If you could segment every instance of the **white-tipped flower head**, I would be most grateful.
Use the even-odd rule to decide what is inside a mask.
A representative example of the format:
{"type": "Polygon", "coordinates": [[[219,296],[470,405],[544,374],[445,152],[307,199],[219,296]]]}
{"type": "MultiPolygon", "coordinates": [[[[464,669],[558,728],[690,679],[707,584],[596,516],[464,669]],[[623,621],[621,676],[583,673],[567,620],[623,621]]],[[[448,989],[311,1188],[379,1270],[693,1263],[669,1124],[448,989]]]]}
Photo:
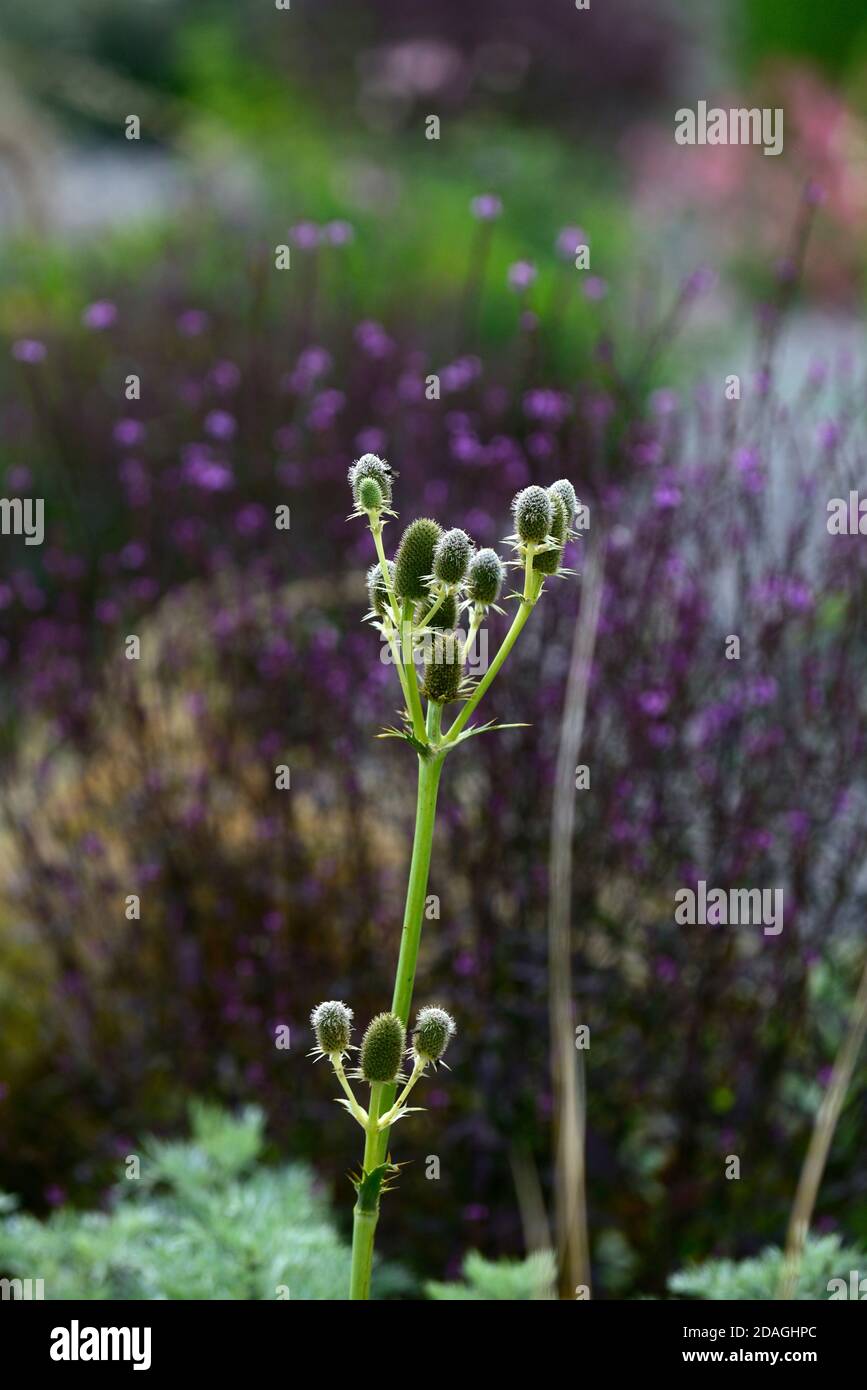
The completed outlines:
{"type": "Polygon", "coordinates": [[[512,504],[516,527],[520,539],[525,543],[541,543],[549,533],[551,525],[553,512],[551,499],[545,489],[539,486],[534,485],[523,489],[515,497],[512,504]]]}
{"type": "Polygon", "coordinates": [[[455,1022],[445,1010],[437,1007],[428,1007],[419,1011],[412,1037],[413,1052],[420,1061],[435,1062],[442,1058],[456,1029],[455,1022]]]}
{"type": "Polygon", "coordinates": [[[369,453],[362,456],[352,464],[348,472],[348,478],[356,507],[365,510],[361,489],[365,479],[372,479],[377,483],[384,504],[390,506],[392,498],[392,477],[389,465],[375,454],[369,453]]]}
{"type": "Polygon", "coordinates": [[[567,520],[567,526],[571,526],[578,509],[579,503],[572,483],[566,479],[560,479],[550,486],[548,490],[549,496],[559,498],[565,508],[567,520]]]}
{"type": "Polygon", "coordinates": [[[551,489],[552,515],[550,534],[558,544],[550,549],[542,551],[534,556],[533,569],[547,575],[556,574],[561,564],[564,546],[568,531],[567,511],[560,495],[551,489]]]}
{"type": "Polygon", "coordinates": [[[325,1054],[343,1053],[348,1048],[351,1030],[352,1011],[341,1001],[326,1001],[317,1005],[311,1013],[311,1021],[315,1034],[318,1048],[325,1054]]]}
{"type": "Polygon", "coordinates": [[[410,524],[403,533],[395,559],[395,590],[398,597],[416,602],[427,598],[429,580],[433,570],[434,552],[442,533],[439,523],[429,518],[419,518],[410,524]]]}
{"type": "Polygon", "coordinates": [[[423,695],[435,703],[444,705],[457,698],[462,677],[462,644],[456,632],[435,630],[427,643],[424,668],[423,695]]]}
{"type": "Polygon", "coordinates": [[[459,528],[453,528],[444,533],[437,543],[434,554],[433,571],[436,578],[445,585],[459,585],[465,576],[472,552],[472,542],[466,532],[459,528]]]}
{"type": "Polygon", "coordinates": [[[495,603],[500,594],[505,577],[505,568],[499,555],[492,548],[484,548],[473,555],[469,565],[467,592],[471,600],[486,606],[495,603]]]}
{"type": "MultiPolygon", "coordinates": [[[[389,610],[389,601],[387,588],[382,572],[381,566],[377,563],[370,568],[367,575],[368,598],[371,610],[382,619],[389,610]]],[[[387,560],[388,574],[393,584],[394,566],[393,561],[387,560]]]]}
{"type": "Polygon", "coordinates": [[[367,1082],[390,1082],[395,1078],[399,1070],[405,1047],[406,1036],[404,1025],[394,1013],[381,1013],[372,1020],[363,1037],[360,1054],[360,1064],[362,1075],[367,1082]]]}

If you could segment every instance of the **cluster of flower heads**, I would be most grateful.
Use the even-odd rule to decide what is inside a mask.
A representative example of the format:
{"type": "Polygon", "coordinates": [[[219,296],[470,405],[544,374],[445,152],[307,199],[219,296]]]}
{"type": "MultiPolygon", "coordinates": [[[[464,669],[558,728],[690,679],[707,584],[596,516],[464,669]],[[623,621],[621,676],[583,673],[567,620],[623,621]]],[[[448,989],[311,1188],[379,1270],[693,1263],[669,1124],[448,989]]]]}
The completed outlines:
{"type": "Polygon", "coordinates": [[[398,1082],[406,1083],[391,1108],[379,1117],[377,1129],[384,1130],[409,1111],[405,1103],[411,1090],[429,1065],[435,1068],[442,1059],[456,1030],[454,1020],[444,1009],[431,1006],[419,1010],[408,1048],[404,1022],[394,1012],[382,1012],[372,1019],[365,1032],[359,1049],[351,1043],[353,1011],[343,1002],[335,1000],[321,1002],[311,1013],[311,1022],[316,1039],[315,1056],[327,1056],[347,1097],[338,1099],[363,1127],[368,1124],[368,1115],[358,1103],[347,1081],[342,1060],[351,1050],[359,1050],[359,1063],[352,1076],[373,1086],[398,1082]],[[409,1078],[401,1070],[405,1056],[411,1060],[412,1068],[409,1078]]]}
{"type": "MultiPolygon", "coordinates": [[[[414,639],[425,639],[423,696],[442,706],[464,694],[463,671],[469,646],[490,608],[497,608],[509,564],[528,572],[522,599],[535,603],[545,577],[569,572],[563,568],[564,545],[574,537],[573,524],[579,505],[572,483],[562,478],[546,489],[536,484],[522,489],[511,503],[516,531],[508,539],[515,557],[506,563],[493,548],[476,549],[470,536],[460,527],[444,530],[436,520],[425,516],[414,521],[403,531],[394,559],[374,564],[368,572],[369,616],[388,638],[393,637],[396,613],[411,621],[414,639]],[[464,641],[458,629],[460,615],[470,612],[469,634],[464,641]]],[[[371,452],[352,463],[348,476],[354,503],[353,516],[366,516],[375,535],[380,535],[384,518],[396,516],[392,508],[394,475],[386,462],[371,452]]]]}

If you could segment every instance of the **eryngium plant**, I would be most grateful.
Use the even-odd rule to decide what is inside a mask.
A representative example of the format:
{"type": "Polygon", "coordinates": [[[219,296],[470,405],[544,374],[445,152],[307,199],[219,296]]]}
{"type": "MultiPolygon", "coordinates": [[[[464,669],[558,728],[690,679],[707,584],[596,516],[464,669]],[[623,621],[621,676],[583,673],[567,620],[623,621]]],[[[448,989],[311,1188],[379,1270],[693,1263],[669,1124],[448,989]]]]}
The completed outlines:
{"type": "Polygon", "coordinates": [[[476,551],[469,535],[458,527],[445,530],[432,518],[418,518],[405,529],[393,561],[385,556],[382,531],[392,511],[393,477],[386,462],[369,453],[353,463],[348,476],[354,505],[351,517],[366,517],[378,559],[367,576],[370,607],[366,617],[387,644],[403,696],[400,727],[387,729],[382,736],[404,738],[418,756],[418,791],[415,829],[401,941],[390,1011],[379,1013],[366,1028],[359,1051],[359,1067],[349,1075],[370,1088],[367,1107],[358,1100],[343,1065],[351,1049],[352,1012],[343,1001],[323,1001],[311,1013],[317,1057],[327,1057],[344,1094],[338,1100],[365,1131],[362,1171],[356,1176],[350,1299],[368,1299],[381,1194],[397,1171],[388,1151],[391,1126],[414,1109],[406,1103],[418,1081],[441,1061],[457,1026],[442,1007],[424,1007],[417,1015],[407,1048],[407,1035],[421,935],[440,776],[446,755],[471,737],[505,725],[468,723],[500,670],[543,591],[546,577],[571,573],[563,568],[564,545],[574,536],[573,524],[578,505],[572,484],[562,479],[548,488],[526,487],[513,499],[515,533],[507,538],[514,554],[506,563],[493,548],[476,551]],[[485,675],[473,682],[464,674],[468,653],[491,607],[497,609],[508,566],[520,572],[520,588],[508,597],[518,603],[512,623],[485,675]],[[442,723],[447,705],[460,706],[446,729],[442,723]],[[460,613],[469,615],[466,634],[457,628],[460,613]]]}

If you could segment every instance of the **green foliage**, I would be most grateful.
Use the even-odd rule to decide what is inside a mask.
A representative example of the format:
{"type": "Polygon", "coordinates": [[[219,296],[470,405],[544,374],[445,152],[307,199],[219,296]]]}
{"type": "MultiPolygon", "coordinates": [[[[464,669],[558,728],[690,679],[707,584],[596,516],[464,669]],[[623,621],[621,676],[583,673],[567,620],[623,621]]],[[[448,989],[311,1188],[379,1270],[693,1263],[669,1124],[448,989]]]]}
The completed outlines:
{"type": "Polygon", "coordinates": [[[555,1299],[555,1262],[551,1251],[533,1253],[523,1261],[489,1261],[476,1252],[466,1255],[462,1270],[464,1283],[444,1283],[430,1282],[425,1286],[428,1297],[435,1300],[492,1301],[539,1301],[555,1299]]]}
{"type": "MultiPolygon", "coordinates": [[[[760,1255],[739,1261],[726,1259],[712,1260],[677,1272],[667,1281],[670,1291],[683,1297],[713,1300],[773,1300],[781,1277],[784,1252],[778,1247],[768,1247],[760,1255]]],[[[829,1299],[828,1282],[836,1277],[848,1280],[850,1270],[867,1270],[867,1253],[844,1247],[838,1234],[807,1239],[795,1299],[812,1301],[829,1299]]]]}
{"type": "Polygon", "coordinates": [[[346,1298],[350,1255],[331,1223],[324,1199],[314,1192],[310,1171],[300,1164],[262,1167],[263,1115],[254,1107],[233,1118],[218,1108],[197,1104],[191,1111],[192,1139],[184,1141],[147,1140],[141,1149],[140,1180],[122,1177],[112,1191],[108,1211],[81,1212],[71,1208],[60,1209],[45,1222],[15,1212],[13,1199],[3,1198],[0,1207],[0,1270],[11,1276],[43,1278],[46,1299],[144,1300],[262,1300],[289,1297],[293,1300],[329,1300],[346,1298]]]}

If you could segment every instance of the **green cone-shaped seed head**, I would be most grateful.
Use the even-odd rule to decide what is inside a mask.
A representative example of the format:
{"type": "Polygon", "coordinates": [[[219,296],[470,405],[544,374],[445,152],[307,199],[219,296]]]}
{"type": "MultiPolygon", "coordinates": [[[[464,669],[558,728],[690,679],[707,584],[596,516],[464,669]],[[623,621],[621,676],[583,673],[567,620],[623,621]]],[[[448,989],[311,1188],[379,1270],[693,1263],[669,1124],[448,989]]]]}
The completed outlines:
{"type": "MultiPolygon", "coordinates": [[[[437,610],[433,615],[428,624],[431,628],[444,629],[452,629],[456,627],[458,618],[458,605],[457,596],[448,593],[437,610]]],[[[416,622],[420,623],[432,606],[435,600],[433,596],[427,596],[418,609],[416,615],[416,622]]]]}
{"type": "Polygon", "coordinates": [[[466,532],[459,528],[454,528],[445,532],[437,543],[434,554],[433,571],[437,579],[447,585],[457,585],[464,579],[472,552],[472,542],[466,532]]]}
{"type": "Polygon", "coordinates": [[[435,1062],[443,1056],[456,1029],[455,1022],[445,1010],[437,1007],[428,1007],[419,1011],[412,1037],[413,1050],[418,1058],[435,1062]]]}
{"type": "Polygon", "coordinates": [[[533,569],[547,575],[555,574],[560,566],[568,528],[567,511],[560,495],[555,493],[551,488],[550,492],[553,513],[550,533],[559,543],[557,548],[545,551],[534,556],[533,569]]]}
{"type": "Polygon", "coordinates": [[[311,1023],[313,1027],[318,1047],[326,1054],[341,1053],[348,1048],[351,1030],[352,1011],[341,1001],[326,1001],[317,1005],[311,1013],[311,1023]]]}
{"type": "Polygon", "coordinates": [[[384,505],[384,497],[379,483],[374,477],[365,477],[360,480],[359,487],[359,505],[366,511],[380,511],[384,505]]]}
{"type": "Polygon", "coordinates": [[[405,1048],[406,1038],[404,1025],[394,1013],[380,1013],[370,1023],[361,1042],[360,1065],[364,1079],[368,1082],[391,1082],[399,1070],[405,1048]]]}
{"type": "Polygon", "coordinates": [[[348,478],[356,506],[362,506],[361,486],[364,479],[372,479],[377,483],[386,505],[390,505],[392,498],[392,477],[389,465],[375,454],[369,453],[362,456],[352,464],[348,472],[348,478]]]}
{"type": "Polygon", "coordinates": [[[498,553],[490,548],[484,548],[473,555],[469,564],[467,593],[470,599],[486,606],[495,603],[500,594],[505,577],[505,567],[498,553]]]}
{"type": "Polygon", "coordinates": [[[434,552],[443,531],[437,522],[429,518],[420,518],[410,524],[403,533],[395,560],[395,589],[399,598],[422,601],[427,596],[427,582],[433,572],[434,552]]]}
{"type": "MultiPolygon", "coordinates": [[[[380,618],[384,617],[389,610],[389,602],[387,590],[381,567],[378,563],[370,568],[367,575],[368,598],[371,610],[380,618]]],[[[386,560],[389,577],[393,584],[394,566],[392,561],[386,560]]]]}
{"type": "Polygon", "coordinates": [[[523,489],[515,497],[512,504],[517,532],[523,542],[541,543],[549,533],[552,520],[552,504],[548,493],[540,486],[533,485],[523,489]]]}
{"type": "Polygon", "coordinates": [[[445,704],[457,698],[462,677],[461,640],[455,632],[435,630],[427,642],[425,653],[423,692],[424,696],[438,704],[445,704]]]}
{"type": "Polygon", "coordinates": [[[571,524],[578,510],[578,500],[572,483],[566,479],[560,479],[549,487],[548,492],[551,497],[558,496],[565,509],[567,518],[567,526],[571,524]]]}

